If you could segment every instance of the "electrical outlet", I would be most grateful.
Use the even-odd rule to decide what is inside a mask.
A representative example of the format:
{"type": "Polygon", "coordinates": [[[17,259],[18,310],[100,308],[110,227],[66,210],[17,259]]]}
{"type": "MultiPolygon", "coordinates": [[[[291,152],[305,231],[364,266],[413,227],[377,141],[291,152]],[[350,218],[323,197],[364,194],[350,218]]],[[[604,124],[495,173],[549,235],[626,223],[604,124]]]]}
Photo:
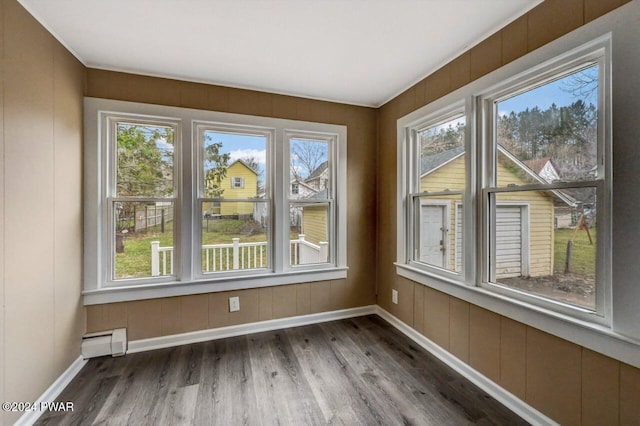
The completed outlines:
{"type": "Polygon", "coordinates": [[[231,312],[235,312],[240,310],[240,306],[239,297],[230,297],[229,300],[229,311],[231,312]]]}
{"type": "Polygon", "coordinates": [[[398,304],[398,291],[394,289],[392,289],[392,301],[394,304],[398,304]]]}

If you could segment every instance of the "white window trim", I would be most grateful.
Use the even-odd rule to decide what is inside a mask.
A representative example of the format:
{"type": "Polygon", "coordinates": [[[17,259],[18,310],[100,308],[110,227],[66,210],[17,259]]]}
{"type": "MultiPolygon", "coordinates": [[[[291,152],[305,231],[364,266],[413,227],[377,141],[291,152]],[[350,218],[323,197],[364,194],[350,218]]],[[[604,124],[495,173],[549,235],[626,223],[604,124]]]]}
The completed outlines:
{"type": "MultiPolygon", "coordinates": [[[[322,205],[328,204],[327,213],[328,218],[335,217],[337,210],[344,210],[345,204],[339,203],[337,196],[337,187],[342,184],[346,184],[346,182],[339,181],[338,171],[337,167],[333,166],[327,170],[330,174],[328,187],[324,185],[327,190],[327,198],[310,201],[294,197],[289,197],[289,187],[284,192],[287,213],[291,204],[305,203],[322,205]]],[[[297,139],[302,140],[322,141],[328,144],[329,152],[328,165],[335,164],[338,160],[339,150],[337,135],[328,133],[323,134],[320,132],[308,132],[290,129],[285,131],[284,136],[284,146],[285,150],[284,157],[285,164],[290,164],[291,146],[291,140],[297,139]]],[[[329,246],[329,258],[328,263],[331,264],[336,261],[336,250],[331,249],[336,246],[335,242],[339,240],[338,233],[340,230],[334,221],[328,219],[328,227],[327,231],[329,246]]],[[[319,264],[290,265],[290,245],[288,245],[288,250],[286,250],[286,260],[283,259],[285,269],[301,271],[317,268],[319,264]]]]}
{"type": "Polygon", "coordinates": [[[516,94],[583,67],[587,63],[597,63],[599,67],[598,98],[598,121],[597,150],[598,180],[563,183],[544,183],[520,186],[512,189],[516,191],[533,190],[549,190],[587,186],[597,187],[598,230],[597,247],[596,307],[595,311],[548,298],[539,297],[532,293],[521,292],[494,284],[490,281],[492,265],[488,264],[489,255],[496,248],[481,244],[478,251],[482,260],[482,269],[478,283],[493,291],[534,303],[551,310],[555,310],[580,319],[606,325],[610,324],[611,265],[610,256],[607,252],[610,242],[611,226],[609,216],[611,208],[610,196],[612,188],[611,179],[611,152],[610,88],[607,83],[610,79],[611,48],[609,35],[605,35],[589,41],[562,54],[540,63],[528,70],[516,74],[476,94],[478,100],[477,119],[483,125],[483,134],[478,137],[479,144],[483,138],[493,143],[482,143],[482,156],[485,160],[481,181],[484,185],[478,189],[482,195],[482,210],[479,217],[484,217],[483,229],[484,241],[489,242],[495,241],[490,234],[490,219],[485,212],[489,211],[488,200],[489,194],[506,189],[493,180],[497,179],[496,166],[498,148],[494,138],[495,108],[494,103],[501,99],[516,94]]]}
{"type": "MultiPolygon", "coordinates": [[[[458,272],[417,261],[413,259],[416,214],[413,208],[404,208],[420,190],[420,167],[417,143],[409,143],[417,140],[417,133],[421,130],[449,121],[459,116],[465,117],[465,178],[469,182],[472,178],[471,173],[473,156],[468,154],[471,141],[469,127],[469,114],[464,99],[456,99],[449,103],[434,102],[423,114],[411,115],[406,124],[398,126],[398,140],[402,141],[398,147],[398,171],[406,170],[398,181],[398,221],[397,262],[410,266],[427,274],[444,279],[464,284],[466,276],[465,263],[464,259],[468,257],[465,241],[472,241],[465,231],[463,226],[463,239],[462,270],[458,272]]],[[[464,207],[464,201],[469,199],[471,193],[468,187],[462,191],[464,223],[471,223],[471,210],[464,207]]],[[[446,194],[433,192],[427,195],[435,197],[446,194]]]]}
{"type": "Polygon", "coordinates": [[[347,204],[346,126],[226,113],[85,97],[84,176],[84,300],[85,305],[272,286],[347,278],[346,208],[347,204]],[[167,117],[180,126],[180,134],[175,136],[183,145],[183,149],[175,148],[176,171],[181,169],[176,210],[181,225],[177,231],[174,246],[182,255],[174,270],[176,277],[159,277],[112,281],[107,278],[106,258],[111,254],[105,252],[104,238],[110,238],[102,204],[106,201],[106,167],[101,161],[107,158],[106,137],[102,123],[104,115],[137,115],[142,119],[155,116],[165,121],[167,117]],[[196,220],[199,171],[192,170],[197,159],[197,136],[193,126],[202,122],[213,125],[262,129],[270,129],[274,134],[270,160],[273,166],[270,180],[272,204],[271,218],[272,246],[281,248],[272,250],[272,270],[249,270],[217,274],[201,274],[197,268],[200,263],[192,260],[199,258],[198,238],[194,235],[200,228],[192,226],[196,220]],[[297,133],[335,139],[332,148],[335,221],[332,226],[333,244],[331,263],[308,265],[302,268],[291,268],[284,260],[288,253],[288,226],[288,198],[290,181],[288,162],[288,147],[284,135],[297,133]]]}
{"type": "MultiPolygon", "coordinates": [[[[475,273],[461,285],[459,281],[427,273],[406,263],[406,218],[407,170],[405,129],[422,118],[465,98],[468,114],[475,114],[479,106],[475,96],[491,91],[513,77],[546,63],[552,58],[559,58],[590,41],[604,38],[612,47],[608,50],[607,65],[611,66],[616,79],[612,80],[610,75],[604,75],[604,81],[612,86],[612,98],[606,99],[607,105],[602,112],[603,118],[613,123],[609,129],[622,140],[612,141],[614,146],[630,143],[640,130],[638,120],[615,120],[611,113],[630,118],[626,111],[640,111],[640,101],[637,93],[629,94],[629,82],[640,70],[640,59],[637,54],[637,41],[640,37],[640,9],[637,2],[632,2],[580,28],[417,110],[398,120],[397,250],[396,273],[402,276],[528,325],[640,368],[640,313],[636,306],[640,300],[640,286],[636,286],[638,271],[628,265],[636,265],[621,249],[639,246],[634,242],[630,244],[621,242],[625,237],[619,227],[610,233],[611,239],[597,261],[609,264],[609,272],[614,271],[610,290],[613,294],[604,309],[611,314],[606,322],[587,321],[578,317],[503,295],[479,286],[478,277],[482,277],[482,265],[471,265],[474,259],[466,259],[467,266],[475,269],[475,273]],[[626,265],[624,270],[615,269],[617,264],[626,265]],[[612,256],[613,250],[617,250],[617,256],[612,256]]],[[[634,211],[629,201],[618,198],[618,207],[606,221],[616,224],[634,211]]],[[[465,241],[465,255],[481,249],[481,234],[464,232],[476,241],[465,241]]],[[[472,196],[475,207],[471,219],[482,213],[478,183],[471,180],[472,196]]],[[[612,156],[609,151],[604,156],[614,177],[607,182],[612,185],[617,172],[629,176],[630,170],[612,170],[612,156]]],[[[476,119],[467,118],[467,129],[474,135],[487,129],[471,129],[476,119]]],[[[475,168],[480,160],[474,157],[471,166],[475,168]]],[[[473,223],[471,229],[482,225],[473,223]]],[[[617,185],[625,184],[618,178],[617,185]]],[[[626,164],[630,161],[613,161],[626,164]]],[[[475,180],[475,170],[470,174],[475,180]]],[[[634,159],[633,164],[640,163],[634,159]]]]}

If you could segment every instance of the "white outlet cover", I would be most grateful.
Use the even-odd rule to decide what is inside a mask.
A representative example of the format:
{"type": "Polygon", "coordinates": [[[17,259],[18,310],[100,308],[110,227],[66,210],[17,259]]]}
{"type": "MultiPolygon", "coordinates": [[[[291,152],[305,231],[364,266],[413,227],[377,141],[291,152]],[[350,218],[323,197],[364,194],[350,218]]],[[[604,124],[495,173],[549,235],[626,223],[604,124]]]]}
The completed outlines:
{"type": "Polygon", "coordinates": [[[392,301],[394,304],[398,304],[398,291],[394,289],[392,289],[392,301]]]}
{"type": "Polygon", "coordinates": [[[240,306],[239,297],[230,297],[229,300],[229,311],[231,312],[235,312],[240,310],[240,306]]]}

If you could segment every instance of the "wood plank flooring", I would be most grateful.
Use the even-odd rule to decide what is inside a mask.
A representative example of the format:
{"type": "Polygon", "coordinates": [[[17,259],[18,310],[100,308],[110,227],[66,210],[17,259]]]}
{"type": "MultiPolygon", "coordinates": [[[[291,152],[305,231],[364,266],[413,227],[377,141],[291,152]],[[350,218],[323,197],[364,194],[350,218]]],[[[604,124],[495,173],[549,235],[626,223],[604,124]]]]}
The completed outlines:
{"type": "Polygon", "coordinates": [[[236,337],[129,355],[119,358],[104,357],[91,360],[57,400],[74,402],[74,413],[45,413],[36,424],[45,425],[322,425],[328,424],[360,425],[511,425],[528,424],[425,351],[377,316],[363,317],[236,337]]]}

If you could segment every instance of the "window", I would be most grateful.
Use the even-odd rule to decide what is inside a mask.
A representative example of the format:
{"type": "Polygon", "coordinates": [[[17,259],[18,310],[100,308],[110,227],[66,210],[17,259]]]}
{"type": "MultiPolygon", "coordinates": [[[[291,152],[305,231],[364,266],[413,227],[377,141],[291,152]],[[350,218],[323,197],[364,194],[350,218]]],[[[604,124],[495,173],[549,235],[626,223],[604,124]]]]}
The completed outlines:
{"type": "Polygon", "coordinates": [[[232,189],[243,189],[244,187],[244,178],[240,177],[233,177],[231,183],[232,181],[232,189]]]}
{"type": "Polygon", "coordinates": [[[486,239],[488,258],[486,281],[498,290],[510,289],[596,312],[602,312],[605,279],[598,261],[598,252],[604,249],[598,242],[603,238],[601,228],[606,216],[605,190],[608,173],[603,157],[604,144],[601,102],[602,97],[601,72],[603,55],[596,52],[568,62],[558,70],[540,74],[533,80],[523,80],[524,86],[517,83],[495,95],[483,97],[486,121],[491,137],[484,166],[487,171],[484,197],[487,228],[486,239]]]}
{"type": "Polygon", "coordinates": [[[334,216],[335,206],[334,185],[330,184],[333,178],[334,149],[335,139],[331,136],[327,136],[299,133],[288,133],[287,139],[290,150],[289,154],[291,177],[308,185],[309,189],[307,194],[303,196],[298,192],[294,193],[292,185],[289,201],[291,240],[289,261],[291,266],[328,262],[333,257],[334,224],[331,218],[334,216]]]}
{"type": "Polygon", "coordinates": [[[296,195],[300,194],[299,193],[299,184],[297,183],[292,183],[291,186],[291,194],[296,195]]]}
{"type": "Polygon", "coordinates": [[[603,37],[541,64],[489,84],[481,80],[401,119],[398,129],[399,148],[398,273],[406,277],[433,284],[435,279],[486,291],[550,310],[599,323],[606,323],[611,284],[611,268],[605,260],[608,256],[611,172],[607,158],[611,142],[607,108],[608,40],[603,37]]]}
{"type": "Polygon", "coordinates": [[[198,216],[204,219],[200,234],[201,265],[199,269],[201,274],[258,269],[268,269],[272,264],[272,246],[270,213],[272,200],[269,196],[271,167],[267,160],[267,152],[272,143],[275,134],[269,129],[259,129],[240,126],[219,126],[204,122],[197,122],[195,126],[198,136],[199,167],[198,202],[201,210],[198,216]],[[215,217],[210,213],[217,210],[215,217]]]}
{"type": "Polygon", "coordinates": [[[408,133],[411,141],[412,158],[415,158],[414,174],[411,178],[411,187],[408,199],[408,222],[412,228],[409,232],[408,247],[411,263],[420,268],[438,274],[445,273],[460,273],[463,265],[463,203],[466,186],[465,127],[465,117],[462,110],[436,112],[433,117],[412,127],[408,133]]]}
{"type": "Polygon", "coordinates": [[[161,253],[169,267],[158,270],[151,257],[140,255],[140,248],[152,250],[155,242],[162,241],[164,246],[173,246],[174,238],[173,226],[176,202],[179,192],[174,179],[176,175],[175,148],[179,143],[176,137],[179,129],[178,123],[153,119],[141,120],[130,117],[114,115],[105,119],[108,135],[108,153],[112,161],[113,173],[109,174],[106,205],[110,234],[106,242],[110,254],[107,264],[110,280],[120,280],[172,274],[173,253],[161,253]],[[125,241],[129,240],[130,235],[144,234],[148,236],[148,242],[132,241],[125,251],[125,241]]]}
{"type": "Polygon", "coordinates": [[[86,99],[87,133],[85,155],[85,295],[89,304],[144,298],[342,278],[346,277],[346,213],[339,205],[346,206],[346,128],[341,126],[228,114],[96,99],[86,99]],[[288,182],[297,182],[296,194],[288,182]]]}

